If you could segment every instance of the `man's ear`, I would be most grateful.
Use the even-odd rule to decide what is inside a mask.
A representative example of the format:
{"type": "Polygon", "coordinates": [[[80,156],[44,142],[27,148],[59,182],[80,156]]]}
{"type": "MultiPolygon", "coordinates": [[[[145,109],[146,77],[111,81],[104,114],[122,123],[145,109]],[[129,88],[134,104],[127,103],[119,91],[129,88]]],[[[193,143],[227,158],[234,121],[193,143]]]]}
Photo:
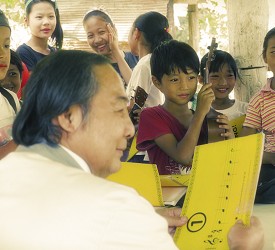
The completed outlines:
{"type": "Polygon", "coordinates": [[[56,118],[53,122],[57,122],[58,124],[62,129],[63,130],[70,133],[74,132],[79,128],[82,123],[83,119],[82,110],[80,106],[78,105],[74,105],[70,107],[69,110],[63,113],[56,118]]]}
{"type": "Polygon", "coordinates": [[[154,76],[152,74],[152,81],[155,86],[160,90],[161,90],[161,86],[162,86],[158,79],[154,76]]]}

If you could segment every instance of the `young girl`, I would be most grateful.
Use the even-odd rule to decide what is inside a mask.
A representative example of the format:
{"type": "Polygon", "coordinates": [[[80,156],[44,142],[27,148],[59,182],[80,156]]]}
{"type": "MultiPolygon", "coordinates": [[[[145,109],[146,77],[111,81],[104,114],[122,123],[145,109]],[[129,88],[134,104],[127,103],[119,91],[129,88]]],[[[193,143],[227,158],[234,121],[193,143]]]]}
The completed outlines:
{"type": "Polygon", "coordinates": [[[63,38],[63,32],[60,21],[58,8],[57,7],[56,1],[46,0],[25,0],[26,18],[26,22],[30,29],[31,37],[29,41],[19,46],[17,50],[22,60],[26,65],[29,71],[32,71],[33,67],[43,58],[49,54],[57,50],[62,48],[63,38]],[[54,47],[48,45],[50,37],[54,43],[54,47]]]}
{"type": "MultiPolygon", "coordinates": [[[[213,109],[227,116],[230,121],[245,114],[247,109],[248,103],[240,101],[234,99],[230,99],[229,95],[233,90],[235,86],[238,75],[238,69],[235,61],[233,57],[228,53],[224,51],[220,50],[215,50],[213,56],[214,59],[211,62],[209,70],[209,81],[212,85],[212,89],[214,93],[215,98],[211,105],[213,109]]],[[[205,54],[201,61],[200,70],[201,77],[200,78],[200,82],[203,82],[205,75],[204,71],[208,57],[208,54],[205,54]]]]}
{"type": "MultiPolygon", "coordinates": [[[[210,84],[204,84],[198,94],[198,99],[197,108],[195,112],[189,109],[188,103],[195,93],[197,88],[197,81],[199,70],[199,59],[194,49],[185,43],[172,40],[162,44],[153,51],[151,61],[152,80],[154,84],[165,96],[165,104],[154,107],[146,108],[141,112],[137,138],[137,148],[140,150],[147,150],[150,162],[156,164],[160,174],[177,174],[186,173],[190,168],[194,151],[196,145],[207,143],[207,130],[205,122],[205,116],[209,111],[211,104],[215,97],[210,84]]],[[[234,138],[226,116],[220,115],[217,120],[220,124],[220,128],[226,129],[226,133],[220,134],[225,138],[234,138]]]]}
{"type": "MultiPolygon", "coordinates": [[[[20,108],[19,102],[16,94],[11,91],[5,89],[0,86],[0,159],[1,159],[10,152],[14,150],[16,146],[12,139],[11,134],[11,127],[13,123],[16,113],[20,108]]],[[[10,52],[11,30],[8,21],[3,12],[0,9],[0,80],[4,79],[6,75],[9,68],[10,60],[10,52]]]]}
{"type": "Polygon", "coordinates": [[[132,70],[138,62],[138,57],[134,56],[131,52],[125,52],[119,49],[118,45],[117,34],[114,24],[109,15],[102,10],[98,9],[87,12],[83,19],[83,24],[85,31],[87,35],[87,41],[89,45],[96,53],[101,54],[107,57],[111,60],[112,64],[115,69],[120,75],[124,81],[126,86],[127,85],[131,76],[132,70]]]}
{"type": "MultiPolygon", "coordinates": [[[[126,90],[127,95],[130,101],[135,96],[135,92],[138,86],[145,90],[148,95],[145,105],[146,107],[150,107],[158,105],[163,104],[164,98],[163,94],[154,86],[151,79],[150,58],[153,51],[161,42],[172,39],[172,37],[169,33],[169,24],[167,18],[161,14],[157,12],[152,11],[141,15],[137,17],[132,26],[132,28],[129,34],[128,40],[132,53],[139,56],[139,61],[134,69],[129,83],[126,90]]],[[[130,110],[133,103],[133,101],[130,106],[130,110]]]]}
{"type": "Polygon", "coordinates": [[[275,112],[274,114],[275,106],[275,77],[274,79],[275,71],[275,28],[273,28],[265,36],[263,44],[263,59],[268,66],[269,70],[273,72],[273,77],[267,79],[267,83],[261,90],[252,97],[249,103],[245,120],[243,125],[243,129],[241,135],[247,135],[262,132],[265,134],[265,141],[263,157],[261,170],[259,180],[259,184],[255,201],[259,203],[275,203],[275,112]]]}

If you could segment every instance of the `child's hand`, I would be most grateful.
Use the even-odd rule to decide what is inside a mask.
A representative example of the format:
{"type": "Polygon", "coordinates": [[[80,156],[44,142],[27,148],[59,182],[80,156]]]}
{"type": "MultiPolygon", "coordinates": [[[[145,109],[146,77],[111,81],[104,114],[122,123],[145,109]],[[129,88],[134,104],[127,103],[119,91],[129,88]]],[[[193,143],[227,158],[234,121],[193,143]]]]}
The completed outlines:
{"type": "Polygon", "coordinates": [[[225,139],[230,139],[235,138],[235,137],[232,127],[229,122],[228,117],[225,115],[218,115],[216,120],[219,124],[219,128],[223,129],[226,131],[223,133],[221,133],[221,136],[227,138],[225,139]]]}
{"type": "Polygon", "coordinates": [[[133,112],[134,116],[133,115],[134,122],[135,120],[134,124],[138,124],[140,119],[140,114],[142,110],[143,109],[137,108],[139,109],[135,109],[133,112]]]}
{"type": "Polygon", "coordinates": [[[118,42],[117,33],[115,29],[115,28],[112,27],[111,24],[107,24],[107,28],[109,33],[109,46],[112,53],[113,55],[116,52],[120,51],[119,50],[118,42]]]}
{"type": "Polygon", "coordinates": [[[133,124],[134,125],[138,125],[140,118],[140,114],[142,110],[142,109],[139,105],[135,104],[134,99],[131,99],[130,102],[130,104],[128,108],[129,112],[129,116],[133,124]]]}
{"type": "Polygon", "coordinates": [[[208,84],[203,85],[198,94],[197,101],[197,106],[196,110],[200,112],[205,116],[209,111],[212,103],[215,98],[214,92],[213,91],[211,87],[213,85],[210,83],[208,84]]]}
{"type": "Polygon", "coordinates": [[[131,97],[130,101],[129,102],[127,108],[129,113],[131,111],[134,105],[135,101],[134,97],[131,97]]]}

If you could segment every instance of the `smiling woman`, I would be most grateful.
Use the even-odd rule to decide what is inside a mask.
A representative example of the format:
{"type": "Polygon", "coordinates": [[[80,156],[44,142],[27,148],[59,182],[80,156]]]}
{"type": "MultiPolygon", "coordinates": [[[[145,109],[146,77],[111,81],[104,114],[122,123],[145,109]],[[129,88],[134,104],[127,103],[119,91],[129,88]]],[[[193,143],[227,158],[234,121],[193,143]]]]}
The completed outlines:
{"type": "Polygon", "coordinates": [[[120,49],[118,45],[117,31],[113,22],[110,17],[107,13],[100,9],[96,9],[90,11],[86,13],[83,19],[83,24],[87,37],[87,41],[90,47],[97,53],[103,55],[107,57],[112,61],[112,65],[115,69],[120,75],[124,81],[127,86],[131,76],[132,70],[135,66],[137,64],[138,58],[130,52],[125,52],[120,49]]]}

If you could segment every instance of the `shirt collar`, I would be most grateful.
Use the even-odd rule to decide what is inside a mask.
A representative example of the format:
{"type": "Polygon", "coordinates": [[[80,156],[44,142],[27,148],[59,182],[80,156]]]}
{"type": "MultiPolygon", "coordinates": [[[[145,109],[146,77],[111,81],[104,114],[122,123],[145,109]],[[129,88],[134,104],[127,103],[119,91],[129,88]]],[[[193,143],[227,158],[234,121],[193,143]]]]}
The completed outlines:
{"type": "Polygon", "coordinates": [[[85,161],[79,156],[66,147],[60,144],[58,145],[63,148],[79,165],[84,172],[91,173],[91,171],[89,167],[85,161]]]}
{"type": "Polygon", "coordinates": [[[267,83],[262,89],[263,92],[275,92],[275,89],[274,91],[271,87],[271,83],[273,79],[273,77],[267,79],[267,83]]]}

